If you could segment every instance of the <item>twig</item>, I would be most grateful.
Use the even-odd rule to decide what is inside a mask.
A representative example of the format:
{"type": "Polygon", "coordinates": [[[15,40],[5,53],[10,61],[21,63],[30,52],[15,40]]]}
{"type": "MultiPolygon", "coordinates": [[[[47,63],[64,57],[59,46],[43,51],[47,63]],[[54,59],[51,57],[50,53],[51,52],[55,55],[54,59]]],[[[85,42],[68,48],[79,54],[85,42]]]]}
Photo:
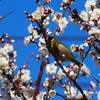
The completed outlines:
{"type": "Polygon", "coordinates": [[[63,100],[68,100],[66,97],[58,93],[56,93],[56,95],[61,97],[65,99],[63,100]]]}
{"type": "Polygon", "coordinates": [[[92,46],[90,45],[89,44],[89,49],[88,50],[85,54],[85,58],[84,56],[83,61],[87,56],[89,52],[90,51],[92,46]]]}
{"type": "Polygon", "coordinates": [[[36,96],[39,92],[40,85],[43,73],[44,65],[45,61],[44,63],[43,57],[42,60],[39,73],[38,78],[36,84],[35,91],[33,95],[33,100],[36,100],[36,96]]]}
{"type": "Polygon", "coordinates": [[[13,13],[13,11],[12,11],[8,13],[3,16],[2,17],[0,20],[3,19],[9,15],[13,13]]]}
{"type": "Polygon", "coordinates": [[[91,77],[92,78],[99,83],[100,83],[100,81],[93,76],[88,73],[87,73],[81,69],[81,71],[85,73],[91,77]]]}
{"type": "Polygon", "coordinates": [[[36,0],[36,3],[39,3],[40,1],[41,0],[36,0]]]}
{"type": "Polygon", "coordinates": [[[15,90],[16,92],[17,90],[18,96],[19,94],[22,99],[23,100],[27,100],[23,94],[23,93],[20,92],[16,85],[12,80],[9,75],[7,75],[3,70],[3,73],[11,83],[12,83],[15,90]]]}
{"type": "Polygon", "coordinates": [[[75,80],[71,78],[70,77],[66,72],[63,67],[62,64],[59,64],[59,65],[62,70],[67,76],[74,84],[81,93],[83,95],[83,99],[86,100],[88,100],[81,87],[77,84],[76,80],[75,80]]]}

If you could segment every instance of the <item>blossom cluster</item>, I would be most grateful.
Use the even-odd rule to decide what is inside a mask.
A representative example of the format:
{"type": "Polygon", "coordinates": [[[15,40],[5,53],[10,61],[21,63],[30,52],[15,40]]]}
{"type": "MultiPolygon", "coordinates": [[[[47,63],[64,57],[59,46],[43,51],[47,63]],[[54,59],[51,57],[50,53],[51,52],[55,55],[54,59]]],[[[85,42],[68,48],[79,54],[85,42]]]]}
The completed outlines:
{"type": "MultiPolygon", "coordinates": [[[[74,43],[71,47],[71,50],[74,51],[78,52],[81,56],[82,60],[83,58],[83,61],[86,56],[84,55],[88,55],[85,53],[87,53],[85,48],[88,48],[88,54],[89,52],[91,56],[94,61],[96,62],[97,66],[100,66],[100,56],[99,58],[100,49],[99,45],[100,39],[100,10],[98,6],[97,6],[99,2],[98,2],[95,0],[87,0],[85,4],[85,6],[86,10],[82,10],[79,16],[77,21],[79,22],[76,22],[81,24],[81,28],[79,29],[83,30],[87,32],[89,36],[85,41],[85,43],[80,45],[81,46],[77,45],[74,45],[74,43]]],[[[75,21],[73,17],[73,21],[71,18],[71,22],[73,22],[74,24],[75,21]]]]}
{"type": "MultiPolygon", "coordinates": [[[[51,8],[46,5],[52,1],[50,0],[44,0],[44,4],[40,6],[40,0],[37,0],[38,6],[34,12],[30,14],[27,10],[25,13],[31,24],[27,27],[29,35],[24,38],[24,43],[26,46],[32,43],[36,44],[38,48],[38,50],[40,54],[36,55],[33,53],[29,56],[33,56],[37,59],[35,60],[41,61],[40,69],[39,73],[38,78],[36,81],[36,85],[34,88],[33,83],[31,80],[31,75],[30,70],[26,69],[28,68],[28,64],[26,61],[22,67],[20,67],[16,75],[14,75],[14,71],[15,71],[17,67],[15,64],[17,53],[14,49],[13,44],[14,40],[10,39],[10,37],[7,33],[1,36],[0,37],[0,80],[1,85],[0,92],[0,98],[2,98],[6,100],[8,99],[15,100],[47,100],[51,98],[51,99],[58,95],[59,96],[61,96],[64,100],[69,99],[82,99],[86,100],[91,99],[93,95],[96,92],[94,92],[98,87],[95,81],[90,81],[89,86],[87,89],[82,89],[78,84],[78,80],[82,77],[87,78],[91,77],[100,84],[100,81],[91,75],[91,72],[84,62],[84,59],[90,54],[94,61],[96,61],[97,65],[100,66],[100,56],[99,58],[100,50],[100,46],[99,48],[100,42],[100,9],[98,6],[99,1],[98,3],[96,0],[87,0],[85,4],[85,6],[86,10],[81,11],[80,15],[77,10],[70,7],[75,1],[76,0],[62,0],[61,5],[60,12],[56,12],[51,8]],[[81,61],[80,62],[80,66],[79,66],[74,63],[67,64],[67,65],[61,61],[57,61],[54,55],[50,53],[50,50],[49,50],[47,38],[52,35],[54,37],[56,36],[54,35],[60,36],[60,34],[64,33],[64,30],[71,21],[75,24],[81,24],[81,28],[80,29],[85,31],[87,32],[89,36],[85,41],[84,43],[79,45],[73,44],[72,44],[70,48],[72,52],[77,52],[77,56],[80,57],[81,61]],[[52,25],[51,21],[56,24],[56,26],[54,32],[50,31],[49,25],[52,25]],[[44,88],[43,90],[40,89],[41,79],[43,74],[46,74],[45,79],[43,79],[43,84],[42,84],[44,88]],[[58,93],[56,89],[57,85],[59,88],[58,84],[60,84],[60,87],[62,91],[63,89],[63,94],[58,93]],[[66,17],[66,12],[68,11],[69,13],[69,22],[66,17]]],[[[100,89],[97,94],[97,96],[98,100],[100,100],[100,89]]]]}
{"type": "MultiPolygon", "coordinates": [[[[68,21],[66,18],[65,12],[68,10],[70,15],[69,17],[69,21],[73,22],[75,24],[81,24],[81,30],[85,30],[89,35],[89,36],[85,41],[83,44],[79,45],[72,44],[71,47],[72,52],[77,52],[77,53],[80,57],[82,62],[82,66],[80,67],[75,64],[72,63],[69,65],[64,66],[61,61],[59,63],[63,65],[62,67],[60,65],[60,68],[58,62],[53,62],[54,63],[47,62],[46,66],[43,68],[45,68],[45,72],[46,74],[52,76],[50,77],[46,77],[43,83],[43,87],[44,86],[46,90],[45,91],[41,91],[37,94],[36,99],[39,100],[43,100],[44,98],[49,99],[47,98],[52,98],[56,95],[60,95],[62,94],[58,94],[55,88],[56,84],[59,82],[64,92],[64,96],[62,96],[64,99],[69,98],[83,99],[83,95],[82,94],[75,85],[76,84],[72,84],[72,81],[75,80],[75,81],[82,76],[87,77],[92,77],[90,70],[83,62],[89,53],[93,59],[99,63],[100,59],[96,56],[98,55],[100,51],[98,46],[96,46],[95,42],[98,42],[98,45],[100,40],[99,38],[100,33],[99,24],[100,24],[99,20],[100,15],[99,10],[100,10],[97,6],[97,2],[94,0],[87,0],[85,4],[86,11],[81,11],[80,15],[76,9],[71,9],[70,6],[76,0],[64,0],[62,1],[60,10],[63,10],[64,12],[65,13],[59,12],[54,12],[54,10],[49,7],[45,6],[47,4],[51,2],[50,0],[45,0],[44,6],[39,5],[36,10],[31,14],[27,11],[25,11],[25,13],[30,21],[31,23],[28,27],[29,36],[25,37],[24,43],[27,45],[30,43],[36,43],[39,49],[38,49],[41,55],[48,60],[49,58],[50,60],[51,55],[48,49],[46,41],[46,37],[53,34],[53,36],[58,35],[58,36],[64,32],[64,30],[69,22],[68,21]],[[54,32],[50,32],[52,31],[48,28],[49,26],[51,21],[52,21],[57,24],[57,25],[54,32]],[[64,79],[65,83],[61,84],[64,79]]],[[[94,93],[96,86],[95,82],[91,81],[90,83],[90,87],[86,90],[82,90],[85,95],[87,99],[90,99],[94,93]]],[[[98,93],[98,99],[99,97],[99,91],[98,93]]]]}
{"type": "Polygon", "coordinates": [[[16,70],[17,66],[18,65],[15,65],[17,53],[14,49],[13,44],[14,40],[9,38],[11,37],[6,33],[4,35],[0,36],[0,81],[1,79],[0,84],[1,84],[0,93],[0,98],[3,98],[7,100],[7,99],[11,98],[11,100],[13,99],[16,100],[21,100],[25,98],[29,99],[30,97],[31,99],[34,91],[34,88],[32,86],[27,84],[29,82],[30,82],[31,77],[30,75],[30,71],[25,68],[27,68],[26,64],[21,68],[20,69],[17,74],[18,75],[14,75],[14,71],[16,70]],[[7,98],[6,94],[9,94],[10,96],[11,97],[7,98]],[[23,96],[21,92],[21,91],[23,91],[23,96]]]}

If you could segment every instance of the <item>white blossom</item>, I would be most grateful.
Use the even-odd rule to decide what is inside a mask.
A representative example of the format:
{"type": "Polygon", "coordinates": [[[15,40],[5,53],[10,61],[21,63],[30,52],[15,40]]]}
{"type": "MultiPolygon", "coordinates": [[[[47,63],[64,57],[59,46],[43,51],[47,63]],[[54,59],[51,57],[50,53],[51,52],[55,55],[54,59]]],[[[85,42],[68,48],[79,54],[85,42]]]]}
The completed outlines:
{"type": "MultiPolygon", "coordinates": [[[[67,75],[62,71],[62,69],[60,67],[57,73],[57,76],[59,80],[63,78],[63,77],[67,75]]],[[[69,70],[69,68],[65,66],[63,66],[63,67],[66,72],[66,74],[69,70]]]]}
{"type": "Polygon", "coordinates": [[[63,17],[58,20],[58,24],[61,29],[65,28],[67,26],[68,22],[65,17],[63,17]]]}
{"type": "MultiPolygon", "coordinates": [[[[90,91],[84,91],[86,90],[83,91],[87,98],[88,99],[90,99],[92,97],[93,93],[90,89],[90,91]]],[[[83,95],[79,92],[78,93],[76,96],[77,99],[83,99],[83,95]]]]}
{"type": "Polygon", "coordinates": [[[48,87],[49,85],[49,78],[45,78],[45,80],[43,84],[44,87],[48,87]]]}
{"type": "Polygon", "coordinates": [[[84,21],[88,21],[88,19],[89,17],[87,12],[83,10],[80,14],[80,16],[84,21]]]}
{"type": "Polygon", "coordinates": [[[96,83],[95,83],[92,81],[90,81],[90,85],[94,90],[96,87],[96,83]]]}
{"type": "Polygon", "coordinates": [[[88,67],[86,67],[85,63],[82,67],[81,65],[81,71],[85,72],[85,73],[87,76],[90,75],[90,71],[88,67]]]}
{"type": "Polygon", "coordinates": [[[40,37],[40,34],[39,36],[37,30],[34,29],[32,35],[34,39],[38,39],[36,38],[40,37]]]}
{"type": "Polygon", "coordinates": [[[23,94],[24,94],[26,98],[31,98],[32,97],[34,92],[34,88],[30,86],[26,86],[28,87],[24,87],[23,90],[24,91],[23,94]]]}
{"type": "MultiPolygon", "coordinates": [[[[31,43],[32,37],[33,36],[28,36],[24,38],[24,43],[25,45],[29,45],[30,41],[31,43]]],[[[34,40],[33,39],[33,41],[34,41],[34,40]]]]}
{"type": "Polygon", "coordinates": [[[13,51],[14,50],[13,45],[12,45],[8,43],[6,43],[3,48],[7,53],[13,51]]]}
{"type": "Polygon", "coordinates": [[[97,96],[98,100],[100,100],[100,89],[97,94],[97,96]]]}
{"type": "Polygon", "coordinates": [[[92,13],[91,16],[92,18],[96,18],[100,17],[100,9],[99,8],[95,8],[92,13]]]}
{"type": "Polygon", "coordinates": [[[69,75],[72,79],[76,79],[75,78],[77,75],[74,71],[70,71],[69,75]]]}
{"type": "Polygon", "coordinates": [[[85,42],[83,45],[86,47],[88,47],[88,43],[85,42]]]}
{"type": "Polygon", "coordinates": [[[49,53],[46,47],[42,46],[39,48],[40,55],[41,54],[46,58],[50,57],[49,56],[49,53]]]}
{"type": "Polygon", "coordinates": [[[91,10],[91,6],[94,6],[95,8],[96,2],[95,0],[87,0],[85,4],[86,10],[91,10]]]}
{"type": "Polygon", "coordinates": [[[44,38],[42,37],[40,37],[39,40],[38,46],[41,47],[45,47],[46,49],[46,43],[44,38]]]}
{"type": "MultiPolygon", "coordinates": [[[[21,72],[22,73],[20,78],[22,83],[24,83],[28,82],[31,78],[30,74],[30,70],[22,69],[21,72]]],[[[18,76],[20,73],[20,71],[18,71],[18,76]]]]}
{"type": "Polygon", "coordinates": [[[35,11],[36,12],[32,13],[33,21],[35,19],[36,20],[40,20],[41,18],[41,14],[39,12],[35,11]]]}
{"type": "Polygon", "coordinates": [[[76,49],[76,45],[74,44],[72,44],[70,48],[73,53],[76,49]]]}
{"type": "Polygon", "coordinates": [[[3,78],[2,81],[2,87],[6,90],[10,90],[10,86],[11,88],[9,80],[7,78],[3,78]]]}
{"type": "Polygon", "coordinates": [[[94,38],[98,38],[98,37],[100,34],[100,29],[96,27],[92,27],[88,32],[90,36],[90,37],[94,38]]]}
{"type": "Polygon", "coordinates": [[[69,85],[67,86],[66,87],[66,88],[64,92],[64,94],[68,97],[72,97],[76,96],[77,92],[77,89],[74,87],[69,85]],[[66,92],[66,90],[67,90],[67,91],[66,92]]]}
{"type": "Polygon", "coordinates": [[[62,13],[56,12],[54,15],[52,20],[57,23],[58,23],[59,19],[62,17],[62,13]]]}
{"type": "Polygon", "coordinates": [[[17,96],[15,93],[15,91],[10,91],[10,94],[11,100],[22,100],[22,98],[17,96]]]}
{"type": "Polygon", "coordinates": [[[52,98],[56,95],[56,91],[54,90],[50,90],[48,94],[49,94],[50,98],[52,98]]]}
{"type": "Polygon", "coordinates": [[[40,91],[40,92],[36,97],[37,100],[44,100],[44,96],[46,93],[42,91],[40,91]]]}
{"type": "Polygon", "coordinates": [[[0,48],[0,68],[5,67],[9,66],[8,65],[9,59],[9,57],[6,51],[4,50],[6,49],[0,48]]]}
{"type": "Polygon", "coordinates": [[[56,73],[57,66],[55,65],[54,64],[54,63],[50,64],[47,64],[46,69],[46,73],[48,74],[52,74],[56,73]]]}
{"type": "Polygon", "coordinates": [[[44,7],[42,6],[38,6],[36,11],[42,16],[44,13],[44,7]]]}
{"type": "Polygon", "coordinates": [[[31,35],[33,31],[33,27],[31,23],[28,27],[28,31],[31,35]]]}

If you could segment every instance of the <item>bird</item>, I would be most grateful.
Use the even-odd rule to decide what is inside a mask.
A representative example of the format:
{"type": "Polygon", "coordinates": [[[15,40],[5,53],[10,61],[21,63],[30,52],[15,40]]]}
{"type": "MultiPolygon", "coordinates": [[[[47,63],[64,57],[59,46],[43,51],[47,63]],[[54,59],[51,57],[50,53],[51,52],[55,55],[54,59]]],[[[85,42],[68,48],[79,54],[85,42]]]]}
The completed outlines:
{"type": "Polygon", "coordinates": [[[51,55],[55,56],[58,61],[65,62],[70,61],[74,63],[78,66],[81,66],[83,64],[77,60],[70,50],[66,45],[59,41],[54,37],[53,36],[49,36],[46,38],[47,46],[48,50],[51,55]]]}

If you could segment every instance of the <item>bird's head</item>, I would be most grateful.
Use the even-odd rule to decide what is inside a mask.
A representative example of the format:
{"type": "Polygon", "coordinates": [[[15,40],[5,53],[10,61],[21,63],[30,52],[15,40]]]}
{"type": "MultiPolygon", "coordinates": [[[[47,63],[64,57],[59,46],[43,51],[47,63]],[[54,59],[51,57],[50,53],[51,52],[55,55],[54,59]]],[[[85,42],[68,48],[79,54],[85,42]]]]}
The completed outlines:
{"type": "Polygon", "coordinates": [[[59,44],[59,43],[56,38],[52,36],[48,36],[47,39],[47,41],[50,47],[53,48],[54,46],[58,46],[59,44]]]}

